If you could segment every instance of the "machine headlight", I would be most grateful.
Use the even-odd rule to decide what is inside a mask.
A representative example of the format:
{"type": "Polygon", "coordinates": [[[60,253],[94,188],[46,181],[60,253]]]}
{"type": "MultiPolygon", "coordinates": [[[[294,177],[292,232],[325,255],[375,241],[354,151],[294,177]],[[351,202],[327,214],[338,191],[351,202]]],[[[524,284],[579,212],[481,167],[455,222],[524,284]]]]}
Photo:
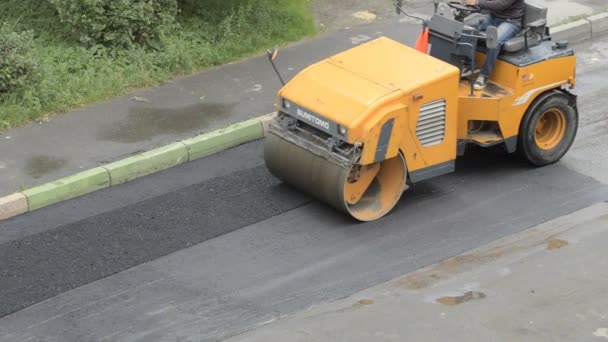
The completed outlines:
{"type": "Polygon", "coordinates": [[[284,99],[283,100],[283,108],[289,109],[291,108],[291,104],[288,100],[284,99]]]}
{"type": "Polygon", "coordinates": [[[338,129],[340,135],[345,136],[346,136],[347,132],[347,131],[346,127],[340,125],[338,129]]]}

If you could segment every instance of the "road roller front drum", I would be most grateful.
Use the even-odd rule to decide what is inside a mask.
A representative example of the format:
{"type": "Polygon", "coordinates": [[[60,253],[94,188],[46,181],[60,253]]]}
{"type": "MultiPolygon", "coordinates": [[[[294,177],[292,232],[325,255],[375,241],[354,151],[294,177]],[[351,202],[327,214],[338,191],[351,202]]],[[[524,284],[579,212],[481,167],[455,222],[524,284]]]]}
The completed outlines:
{"type": "Polygon", "coordinates": [[[371,165],[353,165],[349,166],[341,165],[301,147],[274,134],[268,134],[265,140],[264,158],[268,169],[274,176],[321,201],[328,204],[360,221],[371,221],[381,218],[391,211],[399,200],[405,188],[407,171],[405,161],[401,153],[393,158],[371,165]]]}

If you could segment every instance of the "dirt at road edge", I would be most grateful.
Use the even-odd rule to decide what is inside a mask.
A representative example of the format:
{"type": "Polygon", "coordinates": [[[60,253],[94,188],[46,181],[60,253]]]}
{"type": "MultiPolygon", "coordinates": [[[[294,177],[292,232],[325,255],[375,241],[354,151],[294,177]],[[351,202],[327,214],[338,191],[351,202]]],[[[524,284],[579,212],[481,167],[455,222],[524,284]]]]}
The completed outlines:
{"type": "MultiPolygon", "coordinates": [[[[316,19],[316,24],[319,31],[334,31],[346,29],[397,16],[393,4],[393,0],[311,0],[312,9],[316,19]]],[[[423,10],[428,10],[433,8],[433,0],[404,0],[404,9],[409,11],[416,12],[423,10]]]]}

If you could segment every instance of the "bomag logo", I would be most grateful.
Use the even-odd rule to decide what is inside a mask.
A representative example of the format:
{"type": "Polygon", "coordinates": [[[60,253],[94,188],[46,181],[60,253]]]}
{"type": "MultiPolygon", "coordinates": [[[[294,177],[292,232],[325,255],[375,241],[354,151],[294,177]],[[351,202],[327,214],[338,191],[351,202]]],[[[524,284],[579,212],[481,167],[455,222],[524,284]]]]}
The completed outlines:
{"type": "Polygon", "coordinates": [[[330,126],[329,122],[321,119],[299,108],[298,108],[296,112],[298,116],[307,121],[319,127],[326,128],[324,129],[329,130],[330,126]]]}
{"type": "Polygon", "coordinates": [[[523,73],[522,79],[525,83],[526,82],[533,80],[535,76],[535,74],[530,72],[531,71],[527,71],[523,73]]]}

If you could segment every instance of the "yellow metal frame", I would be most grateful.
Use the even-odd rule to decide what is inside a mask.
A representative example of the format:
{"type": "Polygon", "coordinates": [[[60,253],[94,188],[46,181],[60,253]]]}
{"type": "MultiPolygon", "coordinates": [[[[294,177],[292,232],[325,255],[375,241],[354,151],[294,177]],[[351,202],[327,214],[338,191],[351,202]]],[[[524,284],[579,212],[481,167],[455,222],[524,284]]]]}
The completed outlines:
{"type": "MultiPolygon", "coordinates": [[[[460,87],[459,103],[458,138],[463,140],[472,138],[468,132],[469,121],[490,121],[497,122],[501,132],[502,140],[518,136],[521,122],[529,107],[539,95],[547,91],[565,86],[574,88],[575,80],[576,56],[568,56],[543,61],[524,67],[518,67],[499,59],[496,64],[495,70],[490,77],[491,85],[483,90],[474,92],[474,96],[470,97],[470,84],[466,81],[462,81],[460,87]],[[502,90],[498,93],[494,92],[497,88],[502,90]]],[[[485,60],[485,54],[477,53],[477,65],[482,65],[485,60]]]]}
{"type": "MultiPolygon", "coordinates": [[[[392,121],[392,126],[383,159],[393,158],[401,152],[405,158],[408,172],[412,173],[452,162],[456,159],[458,141],[478,139],[482,143],[499,141],[518,136],[521,122],[531,103],[544,92],[564,86],[574,87],[576,60],[574,56],[546,60],[526,67],[518,67],[498,59],[489,87],[482,91],[475,91],[474,95],[470,97],[470,83],[466,80],[461,80],[459,71],[456,67],[385,37],[381,37],[312,65],[305,69],[283,87],[278,94],[279,101],[286,98],[323,117],[347,128],[348,133],[344,140],[352,144],[361,144],[363,148],[360,164],[368,166],[377,162],[383,131],[392,121]],[[426,147],[422,146],[416,132],[421,106],[439,99],[445,100],[445,130],[443,140],[438,144],[426,147]],[[470,121],[480,121],[493,122],[501,132],[495,137],[474,136],[469,131],[470,121]]],[[[477,62],[480,66],[486,57],[483,53],[477,53],[477,62]]]]}

